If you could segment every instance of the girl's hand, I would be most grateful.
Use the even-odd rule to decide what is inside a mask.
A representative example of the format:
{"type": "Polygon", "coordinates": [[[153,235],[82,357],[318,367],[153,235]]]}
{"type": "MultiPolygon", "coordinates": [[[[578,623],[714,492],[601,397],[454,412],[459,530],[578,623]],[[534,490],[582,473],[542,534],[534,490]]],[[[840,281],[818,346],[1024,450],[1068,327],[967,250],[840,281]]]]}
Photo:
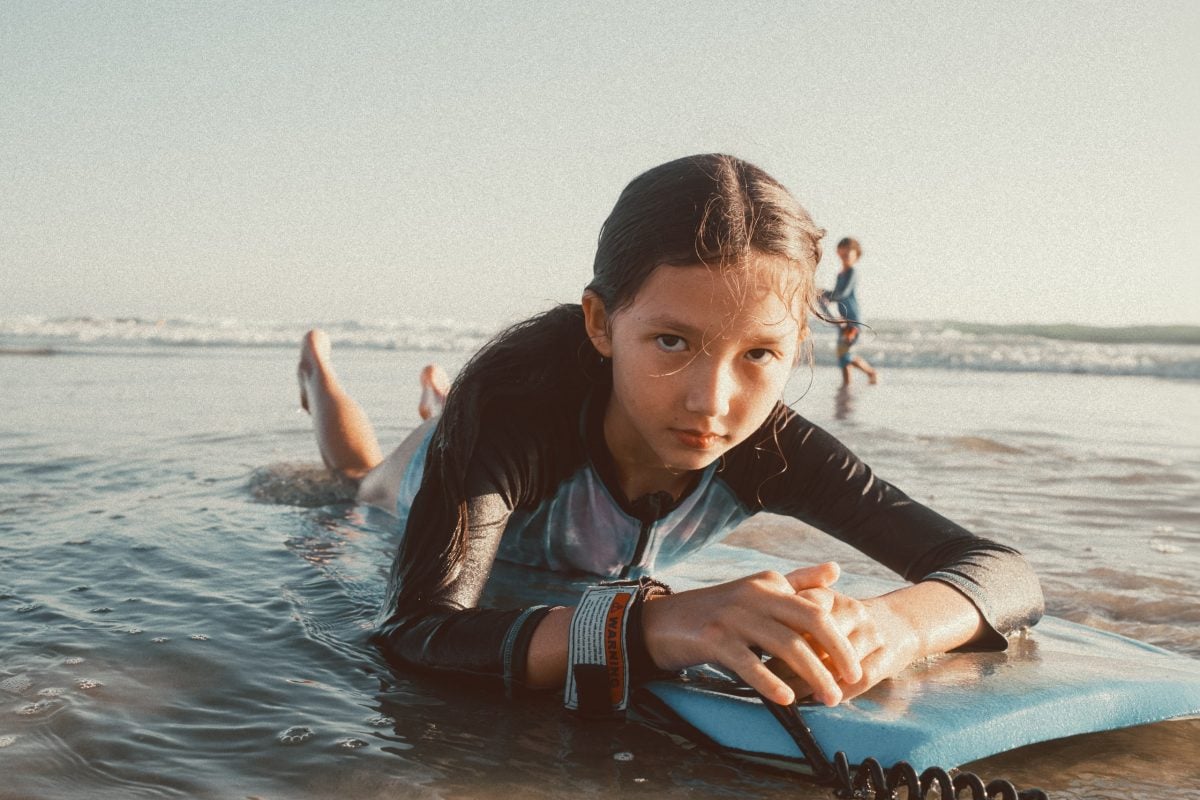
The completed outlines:
{"type": "Polygon", "coordinates": [[[753,648],[772,654],[804,692],[831,706],[841,701],[844,687],[858,687],[865,679],[855,638],[874,653],[876,638],[865,604],[829,589],[841,574],[837,563],[829,562],[787,573],[763,572],[717,586],[648,599],[643,614],[646,645],[659,668],[674,670],[703,663],[717,663],[737,674],[749,685],[774,702],[785,704],[795,701],[796,693],[783,679],[764,664],[753,648]]]}
{"type": "MultiPolygon", "coordinates": [[[[860,657],[861,675],[858,680],[838,680],[843,699],[848,699],[860,695],[879,682],[896,675],[922,655],[919,640],[908,621],[893,611],[886,596],[861,601],[839,594],[831,605],[831,614],[860,657]]],[[[815,694],[815,687],[780,658],[773,658],[767,663],[771,671],[788,684],[800,698],[815,694]]],[[[817,650],[819,657],[826,661],[831,657],[817,650]]],[[[807,594],[818,591],[831,592],[828,588],[798,593],[807,594]]]]}

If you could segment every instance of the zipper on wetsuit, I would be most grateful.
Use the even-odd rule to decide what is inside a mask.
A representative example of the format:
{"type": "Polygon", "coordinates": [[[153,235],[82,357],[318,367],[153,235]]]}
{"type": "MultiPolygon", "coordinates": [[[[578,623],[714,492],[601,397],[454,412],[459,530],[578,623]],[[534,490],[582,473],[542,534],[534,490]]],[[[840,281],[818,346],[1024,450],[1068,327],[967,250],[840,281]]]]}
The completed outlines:
{"type": "Polygon", "coordinates": [[[655,522],[659,519],[662,509],[670,504],[674,499],[668,492],[659,492],[643,496],[633,503],[633,509],[641,524],[638,540],[632,559],[624,568],[619,576],[623,579],[628,578],[632,569],[642,561],[648,548],[655,522]]]}

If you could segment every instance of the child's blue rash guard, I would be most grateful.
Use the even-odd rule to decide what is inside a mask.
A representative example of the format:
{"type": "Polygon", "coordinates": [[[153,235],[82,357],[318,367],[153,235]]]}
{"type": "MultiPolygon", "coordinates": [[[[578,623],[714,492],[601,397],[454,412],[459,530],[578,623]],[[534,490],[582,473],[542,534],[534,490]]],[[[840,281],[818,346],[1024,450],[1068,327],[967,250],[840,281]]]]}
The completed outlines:
{"type": "Polygon", "coordinates": [[[833,290],[824,292],[823,299],[837,303],[841,318],[849,322],[855,327],[861,327],[861,318],[856,293],[856,286],[857,282],[855,269],[851,267],[838,273],[833,290]]]}
{"type": "MultiPolygon", "coordinates": [[[[749,516],[764,511],[792,516],[837,537],[911,581],[936,580],[953,586],[974,602],[991,630],[982,645],[1003,650],[1007,633],[1036,623],[1044,608],[1039,582],[1017,550],[973,535],[880,479],[835,438],[782,405],[778,417],[697,475],[692,489],[676,502],[666,493],[625,501],[603,437],[603,402],[588,402],[570,414],[532,415],[520,424],[486,426],[468,476],[468,540],[466,557],[443,586],[407,587],[404,596],[420,598],[393,609],[375,637],[388,659],[401,666],[496,676],[509,685],[523,681],[529,640],[542,614],[525,609],[483,609],[476,606],[495,558],[566,572],[591,573],[605,578],[638,577],[676,562],[722,538],[749,516]]],[[[445,508],[435,479],[421,480],[430,437],[426,437],[402,483],[397,510],[407,535],[435,535],[448,539],[457,519],[457,510],[445,508]]],[[[402,565],[397,562],[391,579],[405,580],[402,565]]]]}

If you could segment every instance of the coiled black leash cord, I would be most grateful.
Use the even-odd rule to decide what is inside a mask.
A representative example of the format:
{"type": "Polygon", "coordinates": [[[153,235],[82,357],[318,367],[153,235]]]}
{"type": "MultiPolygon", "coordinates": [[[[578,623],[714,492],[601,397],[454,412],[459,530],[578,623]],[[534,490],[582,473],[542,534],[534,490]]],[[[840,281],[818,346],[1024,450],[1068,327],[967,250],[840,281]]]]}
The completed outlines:
{"type": "Polygon", "coordinates": [[[1003,780],[994,780],[986,784],[974,773],[962,772],[952,778],[947,771],[938,767],[930,767],[918,775],[911,765],[903,761],[895,763],[887,770],[874,758],[865,759],[852,774],[848,759],[844,752],[837,752],[832,763],[826,757],[795,705],[783,706],[762,698],[763,702],[793,739],[811,766],[817,782],[832,786],[835,797],[841,800],[893,800],[898,789],[907,788],[907,800],[925,800],[933,786],[938,786],[940,800],[1049,800],[1041,789],[1018,791],[1011,782],[1003,780]]]}
{"type": "Polygon", "coordinates": [[[875,758],[867,758],[852,775],[848,760],[844,752],[835,753],[833,768],[835,775],[834,796],[843,800],[892,800],[899,789],[906,787],[909,800],[925,800],[934,784],[940,789],[938,796],[944,800],[987,800],[991,798],[1002,800],[1049,800],[1041,789],[1018,791],[1011,782],[997,779],[985,784],[977,775],[967,772],[960,773],[952,778],[945,770],[938,767],[930,767],[918,776],[914,768],[905,761],[896,762],[887,771],[875,758]]]}

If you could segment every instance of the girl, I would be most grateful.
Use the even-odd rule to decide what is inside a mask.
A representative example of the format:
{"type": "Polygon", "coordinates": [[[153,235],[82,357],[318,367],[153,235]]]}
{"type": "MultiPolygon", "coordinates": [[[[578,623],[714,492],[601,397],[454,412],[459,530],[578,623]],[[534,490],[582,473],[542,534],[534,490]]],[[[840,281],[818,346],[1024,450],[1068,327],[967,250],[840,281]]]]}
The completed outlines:
{"type": "MultiPolygon", "coordinates": [[[[562,305],[499,334],[465,366],[449,391],[441,417],[427,422],[385,460],[364,414],[340,387],[331,366],[328,339],[318,330],[307,335],[300,359],[302,402],[313,415],[321,454],[330,468],[360,481],[359,500],[398,513],[405,533],[391,573],[387,615],[375,638],[389,661],[403,667],[495,676],[509,688],[566,686],[567,706],[601,713],[622,708],[630,683],[699,663],[720,663],[774,703],[810,696],[830,706],[864,691],[917,659],[967,645],[1003,649],[1009,632],[1036,623],[1042,612],[1041,588],[1017,550],[972,535],[880,479],[838,441],[782,404],[782,392],[806,340],[822,232],[787,190],[762,170],[729,155],[700,155],[665,163],[633,179],[601,229],[592,278],[579,305],[562,305]],[[838,566],[833,563],[744,577],[717,586],[675,594],[648,576],[725,535],[742,520],[762,510],[790,515],[846,541],[913,583],[889,594],[858,601],[837,591],[838,566]],[[619,581],[590,588],[575,607],[477,608],[493,560],[497,558],[619,581]]],[[[425,387],[437,395],[437,376],[426,376],[425,387]]]]}

